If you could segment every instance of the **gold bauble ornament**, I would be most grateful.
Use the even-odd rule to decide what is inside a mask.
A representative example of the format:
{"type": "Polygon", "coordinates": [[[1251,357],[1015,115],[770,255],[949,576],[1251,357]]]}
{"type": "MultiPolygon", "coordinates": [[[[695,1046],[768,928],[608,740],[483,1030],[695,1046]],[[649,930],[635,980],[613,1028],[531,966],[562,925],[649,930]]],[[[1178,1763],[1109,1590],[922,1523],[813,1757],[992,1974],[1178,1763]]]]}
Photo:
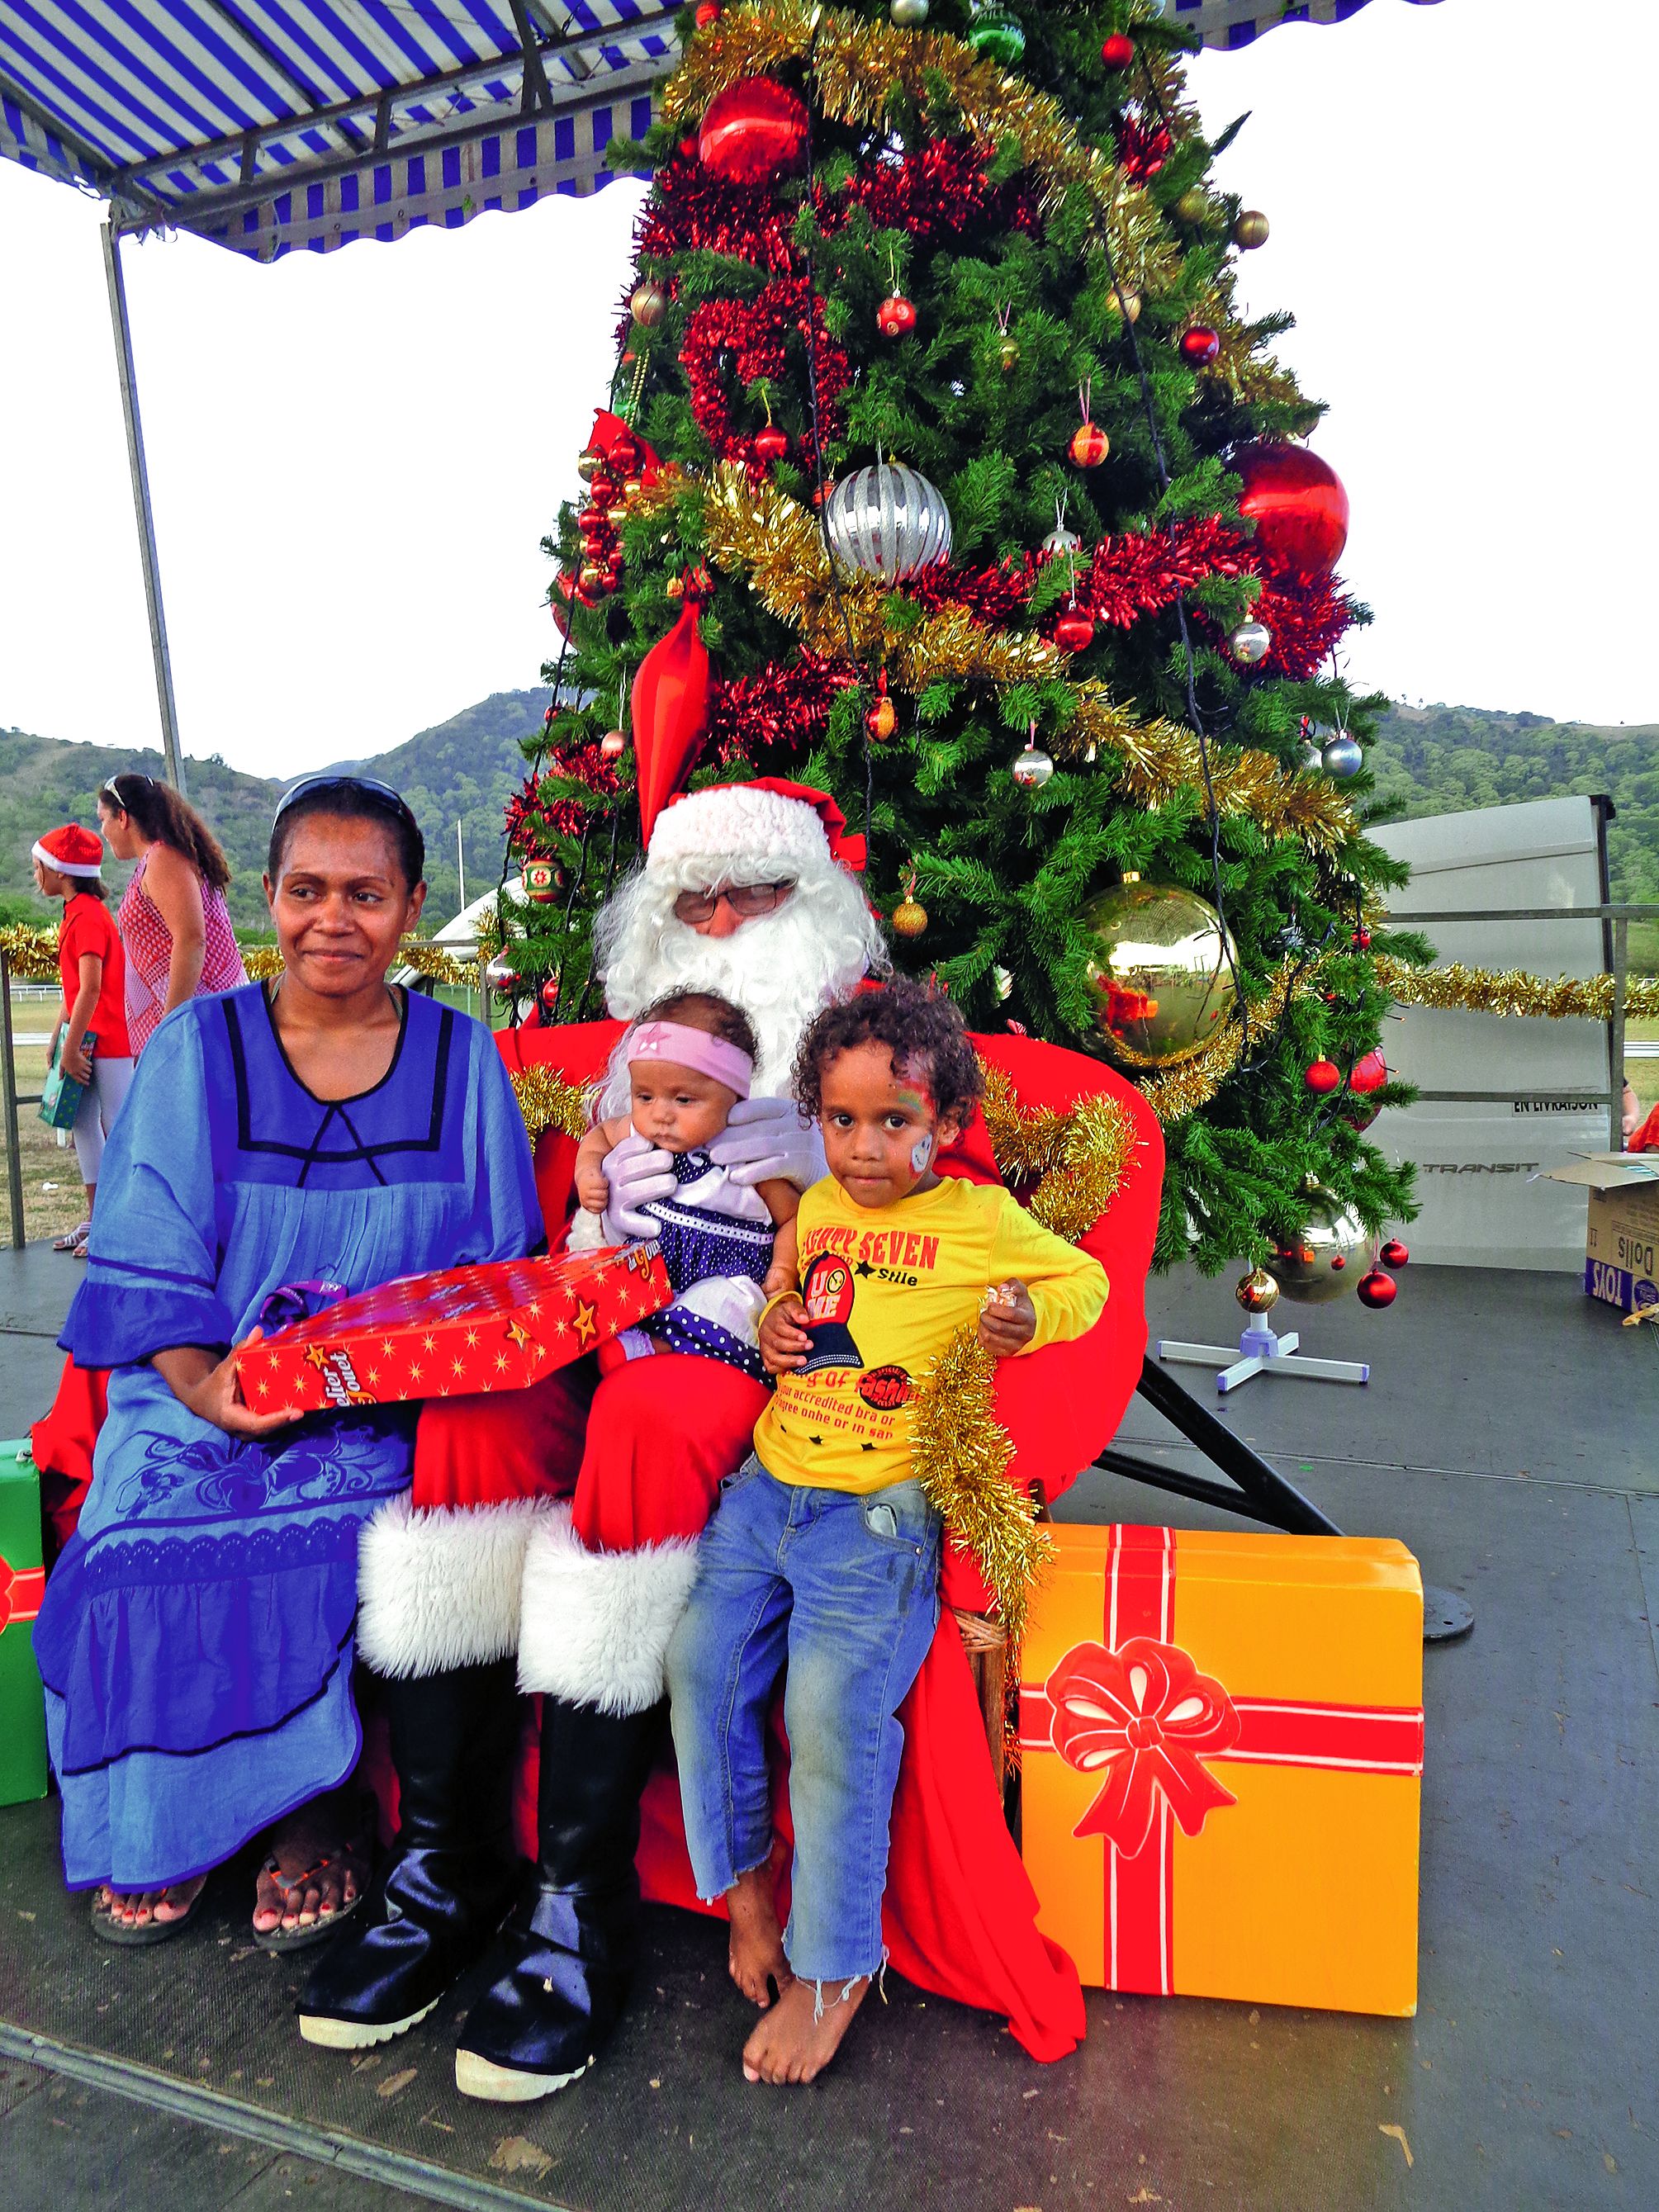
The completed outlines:
{"type": "Polygon", "coordinates": [[[585,562],[579,572],[579,582],[584,590],[592,592],[606,580],[607,570],[597,562],[585,562]]]}
{"type": "Polygon", "coordinates": [[[1109,292],[1107,301],[1108,307],[1130,324],[1136,322],[1139,317],[1142,304],[1140,295],[1131,288],[1117,287],[1109,292]]]}
{"type": "Polygon", "coordinates": [[[907,939],[919,938],[927,928],[928,917],[925,908],[913,897],[908,896],[894,909],[891,918],[891,925],[896,935],[907,939]]]}
{"type": "Polygon", "coordinates": [[[599,451],[591,448],[585,451],[580,455],[576,465],[579,476],[585,483],[590,482],[603,472],[605,467],[605,456],[599,451]]]}
{"type": "Polygon", "coordinates": [[[1271,1310],[1280,1296],[1280,1285],[1265,1267],[1257,1267],[1243,1276],[1235,1287],[1235,1295],[1238,1304],[1248,1313],[1255,1315],[1264,1314],[1271,1310]]]}
{"type": "Polygon", "coordinates": [[[1092,898],[1083,910],[1080,922],[1093,943],[1086,975],[1097,994],[1096,1018],[1103,1043],[1112,1056],[1133,1068],[1172,1066],[1205,1049],[1221,1031],[1232,1006],[1231,942],[1213,907],[1195,894],[1179,886],[1145,883],[1127,874],[1121,884],[1092,898]]]}
{"type": "Polygon", "coordinates": [[[634,320],[643,328],[653,328],[660,323],[669,307],[670,301],[668,292],[653,279],[647,278],[636,284],[629,296],[629,307],[634,320]]]}
{"type": "Polygon", "coordinates": [[[1000,366],[1003,374],[1009,374],[1018,366],[1021,357],[1021,350],[1018,342],[1012,337],[1004,337],[1000,343],[999,351],[1000,366]]]}
{"type": "Polygon", "coordinates": [[[1254,250],[1265,245],[1271,232],[1267,217],[1260,210],[1244,210],[1236,217],[1231,232],[1233,242],[1243,250],[1254,250]]]}
{"type": "Polygon", "coordinates": [[[1299,1236],[1275,1248],[1266,1265],[1285,1297],[1297,1304],[1328,1303],[1352,1290],[1376,1263],[1380,1237],[1365,1228],[1357,1214],[1328,1189],[1315,1183],[1304,1190],[1305,1217],[1299,1236]]]}
{"type": "Polygon", "coordinates": [[[1200,186],[1192,186],[1183,191],[1174,203],[1175,212],[1187,223],[1197,225],[1204,222],[1211,211],[1211,203],[1208,196],[1200,186]]]}

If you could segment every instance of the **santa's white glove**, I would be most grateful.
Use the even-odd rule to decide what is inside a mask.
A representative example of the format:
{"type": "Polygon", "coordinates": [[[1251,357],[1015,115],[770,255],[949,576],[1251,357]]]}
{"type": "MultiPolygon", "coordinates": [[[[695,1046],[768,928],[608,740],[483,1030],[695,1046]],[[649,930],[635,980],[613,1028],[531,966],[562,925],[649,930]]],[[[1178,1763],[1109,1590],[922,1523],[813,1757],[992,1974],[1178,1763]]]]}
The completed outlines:
{"type": "Polygon", "coordinates": [[[604,1218],[611,1241],[651,1238],[657,1234],[657,1224],[641,1210],[646,1204],[672,1197],[677,1188],[671,1154],[653,1146],[635,1133],[629,1133],[605,1156],[603,1165],[610,1195],[604,1218]]]}
{"type": "Polygon", "coordinates": [[[794,1101],[757,1096],[732,1105],[726,1127],[708,1147],[713,1164],[728,1171],[734,1184],[750,1188],[769,1180],[787,1180],[803,1191],[823,1178],[827,1170],[817,1123],[804,1123],[794,1101]]]}

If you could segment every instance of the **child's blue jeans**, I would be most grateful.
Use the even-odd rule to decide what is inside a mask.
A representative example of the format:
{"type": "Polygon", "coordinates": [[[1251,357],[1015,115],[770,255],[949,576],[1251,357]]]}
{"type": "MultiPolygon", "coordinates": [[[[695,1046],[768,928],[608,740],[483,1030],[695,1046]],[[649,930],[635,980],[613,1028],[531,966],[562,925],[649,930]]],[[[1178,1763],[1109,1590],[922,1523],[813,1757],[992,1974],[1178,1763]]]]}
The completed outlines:
{"type": "Polygon", "coordinates": [[[699,1895],[713,1900],[768,1858],[774,1838],[763,1733],[774,1686],[787,1659],[784,1714],[790,1745],[790,1798],[795,1835],[792,1908],[783,1946],[794,1974],[820,1985],[876,1973],[884,1959],[881,1924],[891,1806],[904,1737],[896,1713],[919,1672],[938,1623],[940,1522],[914,1480],[864,1496],[779,1483],[752,1457],[727,1483],[700,1546],[696,1583],[667,1653],[673,1728],[688,1841],[699,1895]]]}

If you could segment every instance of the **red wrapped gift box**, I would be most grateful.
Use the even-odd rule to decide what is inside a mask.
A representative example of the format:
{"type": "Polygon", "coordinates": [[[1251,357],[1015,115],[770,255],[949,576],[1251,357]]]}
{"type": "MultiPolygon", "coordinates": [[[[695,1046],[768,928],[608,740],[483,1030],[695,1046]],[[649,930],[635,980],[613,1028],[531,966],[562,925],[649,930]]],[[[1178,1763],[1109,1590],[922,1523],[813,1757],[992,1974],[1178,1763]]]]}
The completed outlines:
{"type": "Polygon", "coordinates": [[[655,1242],[588,1253],[483,1263],[406,1278],[341,1299],[320,1314],[278,1331],[239,1358],[237,1373],[245,1401],[257,1412],[289,1406],[307,1411],[523,1389],[670,1304],[672,1292],[655,1242]]]}

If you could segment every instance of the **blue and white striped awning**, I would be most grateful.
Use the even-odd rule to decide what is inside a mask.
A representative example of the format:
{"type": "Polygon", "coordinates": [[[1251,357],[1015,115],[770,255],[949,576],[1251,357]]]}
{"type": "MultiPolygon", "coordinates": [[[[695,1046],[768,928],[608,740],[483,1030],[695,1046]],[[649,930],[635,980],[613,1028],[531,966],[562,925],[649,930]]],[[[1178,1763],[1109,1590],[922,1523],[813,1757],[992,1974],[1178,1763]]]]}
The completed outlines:
{"type": "MultiPolygon", "coordinates": [[[[486,209],[522,209],[548,192],[587,193],[610,180],[604,152],[613,138],[638,138],[650,125],[653,84],[677,58],[674,15],[690,0],[0,0],[0,155],[108,198],[117,229],[179,227],[263,260],[301,246],[323,252],[365,236],[390,240],[423,223],[457,227],[486,209]]],[[[1366,0],[1164,0],[1168,13],[1215,46],[1240,46],[1284,21],[1340,21],[1366,0]]]]}

